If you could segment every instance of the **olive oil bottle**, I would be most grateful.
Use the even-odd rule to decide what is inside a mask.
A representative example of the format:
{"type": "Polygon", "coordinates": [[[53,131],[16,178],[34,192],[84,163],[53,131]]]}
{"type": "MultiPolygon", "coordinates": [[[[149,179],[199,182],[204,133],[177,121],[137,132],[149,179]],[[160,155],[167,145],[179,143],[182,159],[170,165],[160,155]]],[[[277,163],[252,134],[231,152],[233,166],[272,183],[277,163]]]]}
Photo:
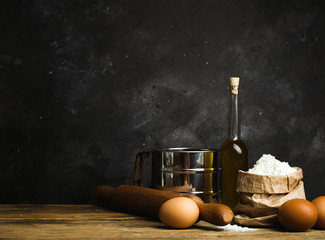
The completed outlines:
{"type": "Polygon", "coordinates": [[[223,143],[220,149],[220,166],[221,170],[220,175],[220,197],[219,202],[227,205],[233,209],[238,201],[238,195],[236,192],[236,187],[238,170],[242,170],[247,171],[248,167],[248,154],[247,149],[244,143],[240,138],[240,127],[239,104],[239,77],[230,77],[229,79],[228,108],[228,136],[227,140],[223,143]]]}

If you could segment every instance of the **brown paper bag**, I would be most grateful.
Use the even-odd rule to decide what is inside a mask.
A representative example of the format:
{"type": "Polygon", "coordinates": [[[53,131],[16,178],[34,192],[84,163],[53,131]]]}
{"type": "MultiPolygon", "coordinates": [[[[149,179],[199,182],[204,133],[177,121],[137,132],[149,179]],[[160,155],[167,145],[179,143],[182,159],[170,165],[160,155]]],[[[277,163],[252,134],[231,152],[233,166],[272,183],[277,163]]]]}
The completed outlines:
{"type": "Polygon", "coordinates": [[[274,194],[287,193],[292,191],[296,187],[298,183],[303,177],[302,169],[295,166],[296,171],[287,175],[276,176],[272,175],[264,175],[254,174],[239,170],[237,180],[237,185],[236,190],[237,192],[252,193],[265,193],[274,194]]]}
{"type": "Polygon", "coordinates": [[[237,224],[242,226],[255,227],[272,227],[278,225],[277,216],[277,214],[270,215],[261,217],[251,218],[244,214],[240,215],[236,215],[234,219],[236,223],[237,224]]]}
{"type": "Polygon", "coordinates": [[[301,180],[303,175],[301,169],[297,167],[297,171],[286,176],[257,175],[241,171],[238,176],[237,186],[237,190],[239,193],[239,201],[234,209],[235,217],[234,219],[237,224],[247,226],[275,226],[277,223],[277,212],[279,207],[288,200],[298,198],[305,199],[304,183],[301,180]]]}

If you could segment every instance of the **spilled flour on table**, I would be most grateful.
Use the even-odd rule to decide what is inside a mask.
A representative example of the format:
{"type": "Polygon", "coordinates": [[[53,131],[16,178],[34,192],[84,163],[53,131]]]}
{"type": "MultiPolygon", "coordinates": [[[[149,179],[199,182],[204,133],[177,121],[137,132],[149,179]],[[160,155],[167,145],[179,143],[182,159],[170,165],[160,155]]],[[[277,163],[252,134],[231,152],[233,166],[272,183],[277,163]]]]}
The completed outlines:
{"type": "Polygon", "coordinates": [[[229,224],[225,226],[217,226],[218,229],[225,231],[241,232],[248,231],[255,231],[259,229],[256,228],[242,227],[234,224],[234,225],[229,224]]]}

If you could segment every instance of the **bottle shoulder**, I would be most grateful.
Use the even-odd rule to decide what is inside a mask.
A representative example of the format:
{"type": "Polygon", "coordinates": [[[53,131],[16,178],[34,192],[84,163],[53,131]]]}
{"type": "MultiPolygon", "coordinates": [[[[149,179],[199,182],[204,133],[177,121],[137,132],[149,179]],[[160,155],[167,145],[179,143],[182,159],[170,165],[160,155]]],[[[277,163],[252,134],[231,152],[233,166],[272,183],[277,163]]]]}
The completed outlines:
{"type": "Polygon", "coordinates": [[[226,149],[233,148],[240,148],[242,152],[247,152],[247,148],[245,144],[241,139],[236,139],[238,140],[227,140],[221,145],[220,150],[221,151],[222,151],[226,149]]]}

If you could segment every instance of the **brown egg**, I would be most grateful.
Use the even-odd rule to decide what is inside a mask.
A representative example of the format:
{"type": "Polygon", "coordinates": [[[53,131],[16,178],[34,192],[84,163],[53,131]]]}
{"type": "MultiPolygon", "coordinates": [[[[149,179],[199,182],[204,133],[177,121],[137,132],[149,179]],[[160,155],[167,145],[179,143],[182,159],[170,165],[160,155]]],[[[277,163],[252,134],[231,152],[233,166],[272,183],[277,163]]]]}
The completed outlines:
{"type": "Polygon", "coordinates": [[[166,225],[173,228],[187,228],[193,225],[197,220],[199,216],[199,209],[197,205],[194,201],[189,198],[185,197],[177,197],[175,198],[169,199],[169,200],[162,204],[162,205],[159,210],[159,217],[162,222],[166,225]]]}
{"type": "Polygon", "coordinates": [[[304,231],[313,227],[316,222],[318,217],[318,213],[316,207],[310,202],[306,200],[302,199],[291,199],[281,205],[278,211],[277,217],[281,225],[290,231],[304,231]]]}
{"type": "Polygon", "coordinates": [[[315,206],[317,208],[318,214],[318,219],[315,225],[315,228],[321,229],[325,229],[325,196],[320,196],[313,200],[312,202],[315,206]]]}

